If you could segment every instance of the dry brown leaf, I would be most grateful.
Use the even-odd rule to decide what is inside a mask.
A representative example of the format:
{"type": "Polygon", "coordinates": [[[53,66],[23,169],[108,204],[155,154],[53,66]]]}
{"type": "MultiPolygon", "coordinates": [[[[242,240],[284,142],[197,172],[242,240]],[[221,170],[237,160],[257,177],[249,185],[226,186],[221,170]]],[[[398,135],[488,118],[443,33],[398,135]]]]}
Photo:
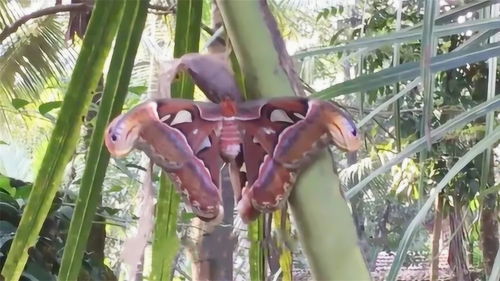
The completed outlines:
{"type": "Polygon", "coordinates": [[[137,231],[136,235],[128,238],[124,243],[121,257],[123,261],[129,268],[129,280],[135,280],[138,267],[152,232],[154,225],[154,212],[155,206],[154,197],[154,193],[151,176],[152,170],[152,163],[150,163],[144,177],[141,189],[141,199],[138,224],[137,225],[137,231]]]}

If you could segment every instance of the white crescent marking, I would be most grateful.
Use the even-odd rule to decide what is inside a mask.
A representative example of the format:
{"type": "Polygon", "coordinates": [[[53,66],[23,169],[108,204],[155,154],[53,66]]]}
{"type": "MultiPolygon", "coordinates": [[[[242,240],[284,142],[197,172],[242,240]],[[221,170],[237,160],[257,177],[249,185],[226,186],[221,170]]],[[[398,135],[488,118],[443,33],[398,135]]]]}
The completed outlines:
{"type": "Polygon", "coordinates": [[[206,137],[205,138],[201,144],[199,150],[200,152],[203,149],[208,147],[209,149],[212,146],[210,141],[208,137],[208,136],[206,137]]]}
{"type": "Polygon", "coordinates": [[[270,121],[273,122],[281,122],[294,123],[293,121],[284,110],[278,109],[274,109],[276,110],[273,110],[270,116],[270,121]]]}
{"type": "Polygon", "coordinates": [[[265,127],[261,129],[265,132],[264,133],[269,135],[272,134],[276,133],[273,129],[265,127]]]}
{"type": "Polygon", "coordinates": [[[305,119],[305,115],[304,117],[302,114],[295,112],[294,115],[295,116],[300,119],[305,119]]]}
{"type": "Polygon", "coordinates": [[[183,123],[192,122],[192,115],[189,111],[185,110],[182,110],[178,112],[175,117],[172,121],[170,125],[173,126],[177,124],[183,123]]]}
{"type": "Polygon", "coordinates": [[[171,114],[169,114],[164,116],[159,120],[162,122],[163,122],[170,118],[171,116],[171,114]]]}

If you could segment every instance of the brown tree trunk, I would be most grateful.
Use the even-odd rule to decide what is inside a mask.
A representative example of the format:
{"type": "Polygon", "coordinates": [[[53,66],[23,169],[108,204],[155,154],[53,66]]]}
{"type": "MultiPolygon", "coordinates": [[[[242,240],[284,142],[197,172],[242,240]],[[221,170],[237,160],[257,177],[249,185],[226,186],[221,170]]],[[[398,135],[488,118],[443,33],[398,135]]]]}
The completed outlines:
{"type": "Polygon", "coordinates": [[[433,229],[431,247],[431,260],[430,277],[430,281],[437,281],[439,277],[439,260],[440,244],[442,228],[443,212],[443,205],[444,199],[440,194],[436,199],[435,205],[435,209],[433,229]]]}
{"type": "MultiPolygon", "coordinates": [[[[500,237],[499,233],[498,210],[498,192],[493,192],[493,193],[486,195],[482,203],[480,219],[480,236],[483,255],[484,267],[486,275],[489,276],[493,267],[496,255],[499,249],[499,243],[500,237]]],[[[488,167],[483,167],[489,169],[488,186],[494,186],[494,174],[495,176],[493,164],[488,167]]],[[[493,163],[493,154],[491,154],[490,163],[493,163]]]]}
{"type": "Polygon", "coordinates": [[[499,249],[499,242],[500,238],[499,234],[498,215],[498,204],[497,206],[498,195],[497,193],[493,193],[486,196],[483,202],[482,207],[480,219],[480,233],[484,264],[485,273],[489,276],[491,273],[496,255],[499,249]]]}
{"type": "MultiPolygon", "coordinates": [[[[234,203],[234,198],[227,169],[225,168],[222,173],[220,185],[221,185],[223,208],[224,206],[224,215],[223,222],[210,231],[198,237],[196,250],[200,260],[196,264],[196,268],[193,266],[193,272],[195,272],[200,280],[219,280],[224,281],[229,280],[233,280],[233,253],[235,246],[235,240],[232,234],[233,217],[234,203]]],[[[222,20],[219,11],[214,1],[212,4],[212,31],[216,31],[222,24],[222,20]]],[[[208,48],[209,53],[222,53],[226,50],[223,37],[217,39],[208,48]]],[[[206,225],[202,222],[201,227],[205,229],[206,225]]]]}
{"type": "Polygon", "coordinates": [[[203,237],[200,251],[204,260],[207,264],[203,267],[209,272],[202,275],[208,276],[209,280],[226,281],[233,280],[233,253],[235,246],[235,240],[232,236],[233,214],[232,210],[234,209],[234,200],[230,181],[226,168],[224,171],[221,183],[222,195],[222,199],[224,206],[224,216],[222,224],[216,226],[214,230],[203,237]]]}
{"type": "Polygon", "coordinates": [[[472,281],[467,261],[467,256],[464,243],[465,239],[463,224],[462,206],[457,195],[454,199],[454,206],[450,210],[449,218],[450,222],[450,232],[452,235],[449,248],[449,253],[448,262],[455,275],[456,281],[472,281]]]}

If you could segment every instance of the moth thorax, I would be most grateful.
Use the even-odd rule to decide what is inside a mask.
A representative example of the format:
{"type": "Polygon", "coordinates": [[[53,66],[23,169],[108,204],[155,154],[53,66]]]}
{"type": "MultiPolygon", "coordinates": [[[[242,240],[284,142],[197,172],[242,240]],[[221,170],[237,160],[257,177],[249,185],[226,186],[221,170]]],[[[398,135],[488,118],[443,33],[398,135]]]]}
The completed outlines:
{"type": "Polygon", "coordinates": [[[220,146],[222,157],[226,160],[234,160],[240,151],[241,135],[238,126],[237,121],[233,118],[224,118],[222,121],[222,125],[220,135],[220,146]]]}

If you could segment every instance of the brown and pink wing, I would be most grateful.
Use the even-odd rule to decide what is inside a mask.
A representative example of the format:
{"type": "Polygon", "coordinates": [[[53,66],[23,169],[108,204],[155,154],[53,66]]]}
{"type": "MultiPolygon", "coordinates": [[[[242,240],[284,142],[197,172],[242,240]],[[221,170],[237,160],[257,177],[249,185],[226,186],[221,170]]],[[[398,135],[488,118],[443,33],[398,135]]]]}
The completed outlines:
{"type": "Polygon", "coordinates": [[[158,100],[158,113],[163,123],[176,130],[184,136],[188,144],[192,149],[194,155],[203,162],[216,186],[219,186],[219,178],[220,170],[223,164],[220,154],[218,131],[220,130],[221,119],[218,105],[210,103],[199,103],[178,99],[166,99],[164,100],[158,100]],[[173,102],[175,102],[174,106],[169,105],[173,102]]]}
{"type": "MultiPolygon", "coordinates": [[[[238,205],[238,210],[240,215],[245,222],[251,221],[258,217],[261,211],[271,211],[270,205],[274,204],[275,198],[286,197],[286,193],[281,188],[288,188],[286,185],[288,172],[281,168],[281,165],[276,165],[271,157],[278,141],[279,136],[283,130],[297,122],[301,118],[293,115],[288,116],[286,112],[281,109],[269,104],[267,100],[257,100],[239,104],[238,113],[236,117],[243,133],[242,146],[242,157],[236,159],[237,164],[242,168],[241,195],[238,205]],[[266,182],[267,190],[266,194],[262,193],[263,198],[258,198],[259,192],[255,193],[255,183],[263,180],[266,182]],[[266,175],[271,176],[264,179],[261,175],[266,175]],[[264,204],[267,208],[259,208],[264,204]]],[[[300,112],[304,111],[304,105],[299,102],[284,100],[285,102],[290,103],[286,107],[300,112]]]]}
{"type": "Polygon", "coordinates": [[[218,153],[214,148],[218,146],[207,146],[207,141],[217,141],[212,139],[215,135],[214,130],[218,126],[216,121],[207,121],[199,119],[200,111],[197,105],[186,100],[166,99],[162,100],[151,100],[137,106],[129,112],[118,117],[109,126],[106,143],[110,152],[119,151],[123,153],[131,143],[134,147],[144,151],[154,162],[165,170],[182,194],[185,201],[192,208],[194,213],[202,219],[207,221],[220,219],[223,214],[220,193],[218,189],[218,174],[221,163],[217,161],[217,157],[209,158],[218,153]],[[199,130],[193,134],[194,129],[199,130]]]}
{"type": "Polygon", "coordinates": [[[266,101],[258,101],[243,105],[239,118],[245,133],[243,147],[243,153],[247,170],[248,184],[243,194],[241,211],[247,213],[246,218],[252,212],[251,207],[261,211],[272,211],[282,207],[295,183],[297,175],[303,167],[309,163],[312,157],[328,144],[332,143],[345,150],[356,150],[359,146],[359,141],[354,124],[347,113],[331,102],[292,97],[286,98],[273,99],[266,101]],[[249,118],[256,115],[255,111],[259,112],[259,118],[255,119],[249,118]]]}

